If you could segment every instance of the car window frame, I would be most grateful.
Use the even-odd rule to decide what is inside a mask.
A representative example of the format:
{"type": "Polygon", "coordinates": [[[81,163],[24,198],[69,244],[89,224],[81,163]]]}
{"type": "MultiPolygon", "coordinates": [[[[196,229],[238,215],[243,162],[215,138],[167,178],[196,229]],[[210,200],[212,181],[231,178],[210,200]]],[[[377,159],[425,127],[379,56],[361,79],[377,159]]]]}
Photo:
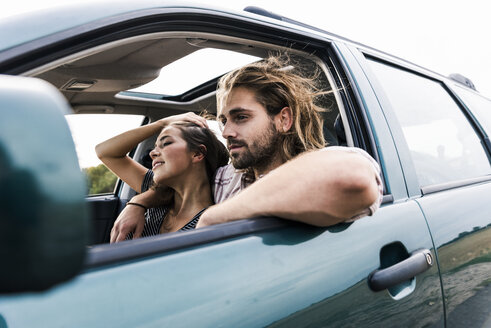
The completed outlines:
{"type": "MultiPolygon", "coordinates": [[[[410,179],[416,181],[418,192],[412,196],[421,196],[489,181],[491,181],[491,175],[487,175],[454,180],[449,182],[420,186],[409,147],[406,143],[404,133],[395,113],[390,104],[385,94],[385,91],[377,76],[372,70],[369,63],[365,62],[365,70],[371,82],[373,88],[382,105],[383,111],[390,121],[393,137],[399,151],[402,152],[401,161],[403,162],[406,180],[410,179]]],[[[363,49],[361,52],[366,61],[372,60],[435,82],[440,84],[459,108],[475,133],[482,146],[491,166],[491,146],[486,134],[474,116],[463,102],[452,89],[447,78],[401,60],[394,60],[368,50],[363,49]]]]}

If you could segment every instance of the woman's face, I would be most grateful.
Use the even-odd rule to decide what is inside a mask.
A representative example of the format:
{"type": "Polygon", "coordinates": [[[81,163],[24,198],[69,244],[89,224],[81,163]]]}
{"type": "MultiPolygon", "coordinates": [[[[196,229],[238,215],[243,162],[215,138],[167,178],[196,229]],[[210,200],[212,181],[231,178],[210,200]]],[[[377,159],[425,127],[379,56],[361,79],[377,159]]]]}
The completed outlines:
{"type": "Polygon", "coordinates": [[[155,147],[150,153],[150,157],[152,158],[152,169],[154,173],[154,183],[168,185],[175,179],[180,177],[188,172],[192,165],[193,153],[188,150],[187,143],[182,137],[181,131],[178,128],[170,126],[163,129],[157,139],[155,147]]]}

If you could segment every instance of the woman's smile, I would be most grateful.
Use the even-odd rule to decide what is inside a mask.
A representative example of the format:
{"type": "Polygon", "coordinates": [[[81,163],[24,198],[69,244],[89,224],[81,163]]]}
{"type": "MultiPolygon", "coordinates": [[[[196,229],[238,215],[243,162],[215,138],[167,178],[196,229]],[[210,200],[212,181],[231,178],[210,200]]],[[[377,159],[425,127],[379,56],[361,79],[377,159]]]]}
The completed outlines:
{"type": "Polygon", "coordinates": [[[158,167],[164,164],[166,162],[162,161],[154,160],[152,164],[152,170],[154,170],[158,167]]]}

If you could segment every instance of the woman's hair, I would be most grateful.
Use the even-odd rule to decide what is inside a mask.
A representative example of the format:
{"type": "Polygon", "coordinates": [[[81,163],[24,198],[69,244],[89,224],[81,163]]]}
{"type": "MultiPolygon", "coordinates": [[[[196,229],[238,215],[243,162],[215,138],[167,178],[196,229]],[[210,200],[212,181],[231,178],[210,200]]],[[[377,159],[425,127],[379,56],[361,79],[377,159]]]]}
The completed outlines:
{"type": "Polygon", "coordinates": [[[205,157],[206,170],[209,182],[213,184],[213,178],[218,168],[227,164],[229,159],[229,154],[223,143],[219,141],[213,131],[208,128],[204,128],[193,123],[189,122],[175,122],[169,125],[178,128],[181,132],[182,137],[186,142],[189,151],[196,151],[204,153],[205,157]]]}
{"type": "Polygon", "coordinates": [[[320,73],[318,69],[311,78],[306,77],[298,71],[287,57],[273,56],[263,60],[246,65],[223,76],[218,83],[217,96],[217,108],[220,113],[232,89],[242,87],[254,92],[256,101],[266,108],[268,115],[272,117],[280,112],[282,108],[289,107],[293,115],[293,123],[290,130],[281,134],[281,148],[283,159],[286,161],[305,151],[323,148],[325,144],[323,132],[323,120],[320,114],[324,109],[315,104],[316,98],[331,92],[329,91],[320,91],[316,86],[315,80],[320,73]]]}
{"type": "MultiPolygon", "coordinates": [[[[201,152],[205,155],[205,162],[207,177],[211,187],[215,173],[218,168],[227,164],[229,159],[229,154],[226,148],[222,142],[221,143],[211,129],[202,127],[190,122],[181,121],[179,122],[174,122],[169,125],[180,130],[182,137],[187,144],[188,150],[192,152],[196,151],[201,152]]],[[[152,188],[161,194],[165,204],[167,205],[172,204],[174,192],[171,188],[154,184],[152,188]]]]}

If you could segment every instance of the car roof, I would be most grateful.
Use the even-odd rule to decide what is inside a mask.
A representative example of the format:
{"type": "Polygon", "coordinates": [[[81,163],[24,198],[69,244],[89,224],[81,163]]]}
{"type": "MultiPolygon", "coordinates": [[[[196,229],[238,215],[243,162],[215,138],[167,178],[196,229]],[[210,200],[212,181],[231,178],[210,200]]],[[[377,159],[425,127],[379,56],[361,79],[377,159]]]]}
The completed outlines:
{"type": "MultiPolygon", "coordinates": [[[[150,10],[161,9],[188,9],[211,10],[217,12],[224,12],[224,10],[216,7],[200,4],[196,4],[179,1],[140,0],[138,1],[110,1],[74,3],[73,4],[65,3],[58,6],[16,15],[4,18],[0,22],[0,51],[4,50],[44,37],[79,26],[93,22],[119,16],[130,13],[140,12],[144,13],[150,10]]],[[[227,14],[233,12],[232,10],[226,10],[227,14]]]]}
{"type": "MultiPolygon", "coordinates": [[[[112,20],[125,15],[136,15],[140,12],[142,16],[152,11],[159,11],[166,12],[173,11],[177,12],[182,11],[197,11],[201,12],[205,11],[218,14],[231,15],[262,22],[280,27],[298,30],[317,36],[326,37],[333,40],[342,41],[386,58],[410,65],[414,68],[423,70],[445,78],[449,78],[401,58],[384,52],[363,44],[312,26],[267,11],[256,7],[247,7],[253,10],[241,11],[236,11],[203,4],[197,4],[192,2],[152,0],[126,1],[116,0],[118,1],[83,2],[61,5],[54,7],[9,17],[0,21],[0,53],[11,48],[64,31],[95,22],[110,24],[112,20]]],[[[459,80],[453,80],[465,85],[459,80]]]]}
{"type": "Polygon", "coordinates": [[[151,0],[127,1],[115,0],[117,1],[106,1],[70,3],[61,4],[57,6],[35,11],[20,14],[4,18],[0,22],[0,52],[19,45],[60,32],[93,22],[112,18],[131,13],[141,12],[142,16],[152,10],[187,10],[207,11],[237,16],[264,22],[274,25],[293,28],[299,30],[307,31],[314,34],[328,36],[333,39],[340,40],[366,47],[367,46],[313,26],[272,13],[257,7],[250,6],[240,11],[203,4],[183,1],[151,0]]]}

